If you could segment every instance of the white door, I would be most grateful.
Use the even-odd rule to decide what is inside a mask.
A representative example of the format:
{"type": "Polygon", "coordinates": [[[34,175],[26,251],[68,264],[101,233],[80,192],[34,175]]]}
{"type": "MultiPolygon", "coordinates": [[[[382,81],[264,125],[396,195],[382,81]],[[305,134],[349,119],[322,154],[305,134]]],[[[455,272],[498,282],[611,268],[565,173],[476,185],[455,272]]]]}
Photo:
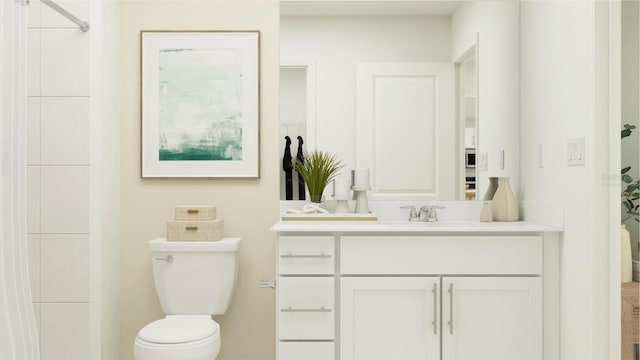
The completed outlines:
{"type": "Polygon", "coordinates": [[[455,198],[456,172],[456,130],[454,112],[454,65],[450,63],[360,63],[357,67],[357,133],[356,140],[358,168],[369,168],[371,173],[371,198],[395,200],[430,200],[451,199],[455,198]]]}
{"type": "Polygon", "coordinates": [[[340,348],[341,360],[390,360],[439,359],[440,337],[439,308],[439,278],[431,277],[342,277],[341,281],[340,348]]]}
{"type": "Polygon", "coordinates": [[[486,277],[444,277],[443,282],[442,312],[443,338],[443,359],[456,359],[517,360],[521,359],[536,360],[542,359],[542,279],[535,277],[490,278],[486,277]]]}

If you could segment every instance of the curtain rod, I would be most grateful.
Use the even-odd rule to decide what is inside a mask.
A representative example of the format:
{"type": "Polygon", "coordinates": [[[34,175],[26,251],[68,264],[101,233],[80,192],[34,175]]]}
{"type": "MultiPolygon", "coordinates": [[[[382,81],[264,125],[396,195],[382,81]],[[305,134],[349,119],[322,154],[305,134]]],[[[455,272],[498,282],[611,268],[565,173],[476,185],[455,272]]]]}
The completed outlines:
{"type": "Polygon", "coordinates": [[[65,17],[73,22],[78,25],[83,32],[87,32],[90,28],[90,23],[86,22],[79,19],[69,12],[51,0],[41,0],[41,2],[45,4],[65,17]]]}

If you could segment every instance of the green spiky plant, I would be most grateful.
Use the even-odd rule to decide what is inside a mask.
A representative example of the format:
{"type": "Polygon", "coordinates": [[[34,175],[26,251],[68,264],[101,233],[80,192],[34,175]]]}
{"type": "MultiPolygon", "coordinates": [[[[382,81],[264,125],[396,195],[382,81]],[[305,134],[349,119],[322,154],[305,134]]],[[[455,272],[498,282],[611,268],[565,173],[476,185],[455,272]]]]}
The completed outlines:
{"type": "MultiPolygon", "coordinates": [[[[640,214],[639,210],[640,206],[637,201],[640,199],[640,180],[634,178],[627,173],[631,170],[631,166],[621,169],[621,177],[623,190],[621,194],[621,201],[625,209],[625,213],[623,218],[622,223],[630,219],[634,219],[635,221],[640,222],[639,216],[640,214]]],[[[626,124],[625,123],[624,128],[621,132],[621,138],[623,139],[631,135],[632,131],[637,126],[626,124]]]]}
{"type": "Polygon", "coordinates": [[[343,166],[340,160],[333,154],[320,150],[315,150],[305,154],[303,162],[296,160],[294,166],[295,169],[302,177],[309,191],[311,201],[317,203],[321,202],[322,194],[327,184],[337,176],[339,171],[343,166]]]}

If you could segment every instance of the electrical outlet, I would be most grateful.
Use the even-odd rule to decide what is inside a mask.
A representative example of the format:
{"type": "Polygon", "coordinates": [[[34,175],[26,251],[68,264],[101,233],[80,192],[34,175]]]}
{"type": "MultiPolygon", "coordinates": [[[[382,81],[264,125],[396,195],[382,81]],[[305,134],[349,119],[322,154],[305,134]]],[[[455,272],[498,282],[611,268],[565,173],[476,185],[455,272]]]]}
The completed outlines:
{"type": "Polygon", "coordinates": [[[584,137],[577,138],[568,139],[567,152],[567,156],[568,166],[585,166],[585,141],[584,137]]]}

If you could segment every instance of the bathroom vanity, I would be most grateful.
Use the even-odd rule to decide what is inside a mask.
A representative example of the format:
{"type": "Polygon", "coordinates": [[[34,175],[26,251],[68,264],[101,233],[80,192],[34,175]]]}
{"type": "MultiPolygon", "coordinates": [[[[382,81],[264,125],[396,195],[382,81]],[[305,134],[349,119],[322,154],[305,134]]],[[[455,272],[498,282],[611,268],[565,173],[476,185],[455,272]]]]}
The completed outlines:
{"type": "Polygon", "coordinates": [[[271,229],[278,233],[277,256],[277,359],[338,359],[342,360],[403,359],[538,359],[559,357],[559,323],[558,254],[560,229],[525,222],[503,223],[458,222],[442,223],[341,223],[279,222],[271,229]]]}

